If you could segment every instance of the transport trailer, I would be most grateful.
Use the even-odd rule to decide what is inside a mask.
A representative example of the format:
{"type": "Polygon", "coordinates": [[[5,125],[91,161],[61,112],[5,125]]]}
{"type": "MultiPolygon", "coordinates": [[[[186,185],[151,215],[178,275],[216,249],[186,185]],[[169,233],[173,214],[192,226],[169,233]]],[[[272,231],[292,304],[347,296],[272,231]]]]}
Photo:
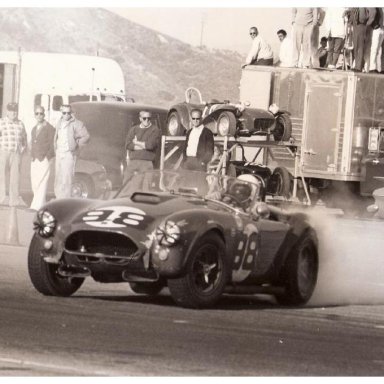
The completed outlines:
{"type": "MultiPolygon", "coordinates": [[[[353,201],[365,201],[365,197],[371,197],[374,190],[384,186],[383,180],[384,174],[384,76],[380,74],[369,74],[338,70],[337,71],[257,66],[248,66],[243,69],[240,87],[240,99],[254,108],[265,108],[274,103],[290,113],[292,125],[292,141],[296,144],[300,159],[299,164],[300,172],[313,201],[320,198],[326,203],[349,203],[347,196],[353,201]]],[[[276,146],[269,149],[270,155],[265,160],[268,166],[287,169],[292,178],[295,173],[295,158],[284,148],[276,146]]]]}

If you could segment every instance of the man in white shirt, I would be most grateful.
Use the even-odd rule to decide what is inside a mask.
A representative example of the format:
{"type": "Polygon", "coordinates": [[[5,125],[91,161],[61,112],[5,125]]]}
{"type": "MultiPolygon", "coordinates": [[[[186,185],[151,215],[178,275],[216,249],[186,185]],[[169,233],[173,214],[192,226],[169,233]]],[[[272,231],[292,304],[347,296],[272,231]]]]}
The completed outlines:
{"type": "Polygon", "coordinates": [[[202,113],[200,109],[193,109],[191,112],[192,129],[187,132],[185,146],[183,168],[191,170],[207,171],[207,165],[211,159],[214,151],[214,142],[213,133],[201,123],[202,113]]]}
{"type": "Polygon", "coordinates": [[[285,30],[281,29],[277,31],[277,35],[281,43],[279,53],[279,57],[278,66],[283,67],[293,67],[293,43],[291,39],[287,36],[287,32],[285,30]]]}
{"type": "Polygon", "coordinates": [[[258,29],[255,27],[251,27],[249,33],[253,41],[252,45],[245,62],[242,66],[242,68],[248,65],[266,65],[273,66],[273,52],[270,45],[258,34],[258,29]]]}

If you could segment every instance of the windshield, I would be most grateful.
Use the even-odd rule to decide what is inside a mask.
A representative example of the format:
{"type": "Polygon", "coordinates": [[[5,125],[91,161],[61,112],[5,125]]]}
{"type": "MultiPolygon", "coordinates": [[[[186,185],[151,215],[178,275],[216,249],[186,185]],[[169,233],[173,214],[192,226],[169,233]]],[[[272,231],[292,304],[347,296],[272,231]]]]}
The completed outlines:
{"type": "Polygon", "coordinates": [[[255,175],[241,175],[237,178],[226,176],[186,170],[174,171],[164,171],[154,170],[135,175],[129,182],[125,184],[116,197],[129,197],[135,192],[158,193],[164,192],[179,195],[192,196],[236,204],[245,209],[253,202],[260,200],[260,195],[261,184],[255,175]]]}

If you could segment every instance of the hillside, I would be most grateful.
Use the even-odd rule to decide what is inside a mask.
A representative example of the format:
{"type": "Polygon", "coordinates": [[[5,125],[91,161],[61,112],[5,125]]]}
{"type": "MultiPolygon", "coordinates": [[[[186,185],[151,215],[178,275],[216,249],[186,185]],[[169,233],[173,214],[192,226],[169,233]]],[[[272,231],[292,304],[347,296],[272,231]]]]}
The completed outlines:
{"type": "Polygon", "coordinates": [[[122,66],[126,82],[126,94],[138,101],[167,107],[184,98],[184,90],[190,86],[199,87],[205,100],[215,99],[226,99],[237,101],[239,96],[239,89],[241,57],[235,52],[193,47],[178,40],[135,23],[104,9],[98,8],[0,8],[0,21],[1,29],[0,50],[15,50],[85,54],[92,55],[97,54],[114,59],[122,66]]]}

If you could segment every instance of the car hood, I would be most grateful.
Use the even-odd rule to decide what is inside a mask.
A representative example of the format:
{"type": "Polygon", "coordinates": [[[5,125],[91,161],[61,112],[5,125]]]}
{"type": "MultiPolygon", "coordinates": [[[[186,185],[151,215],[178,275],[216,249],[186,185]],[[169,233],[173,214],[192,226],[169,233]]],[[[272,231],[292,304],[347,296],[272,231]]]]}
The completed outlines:
{"type": "Polygon", "coordinates": [[[144,241],[148,236],[163,220],[172,216],[187,218],[198,217],[203,212],[207,212],[207,207],[215,204],[196,197],[188,197],[177,195],[168,195],[141,193],[135,193],[129,198],[116,199],[105,201],[94,201],[92,204],[86,205],[81,209],[77,210],[76,214],[71,221],[71,228],[67,228],[71,233],[80,230],[116,232],[127,235],[137,242],[144,241]]]}

